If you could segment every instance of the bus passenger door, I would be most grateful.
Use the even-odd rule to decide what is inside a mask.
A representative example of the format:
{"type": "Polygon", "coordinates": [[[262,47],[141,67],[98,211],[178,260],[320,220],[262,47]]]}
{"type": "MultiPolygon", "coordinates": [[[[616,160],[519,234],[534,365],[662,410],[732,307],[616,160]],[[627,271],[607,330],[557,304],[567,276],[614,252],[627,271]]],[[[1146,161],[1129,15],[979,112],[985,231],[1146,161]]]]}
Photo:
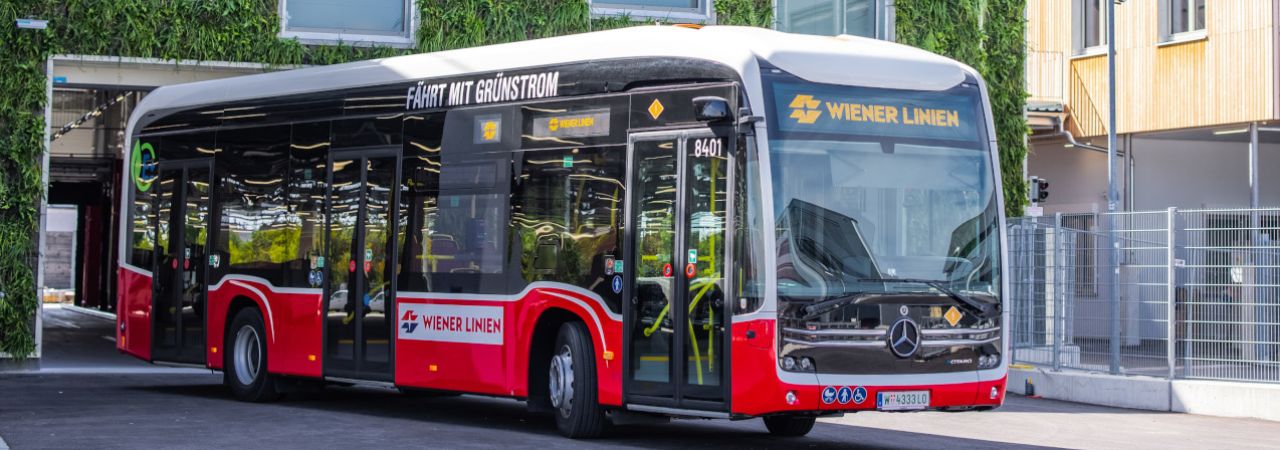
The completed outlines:
{"type": "Polygon", "coordinates": [[[211,159],[161,163],[157,180],[153,183],[156,236],[154,277],[152,360],[205,365],[205,321],[210,203],[211,159]]]}
{"type": "Polygon", "coordinates": [[[629,256],[628,304],[624,318],[626,346],[624,393],[628,404],[715,411],[726,411],[728,368],[726,321],[729,311],[725,296],[725,277],[728,264],[727,224],[729,201],[729,146],[732,134],[705,129],[633,134],[630,147],[629,256]]]}
{"type": "Polygon", "coordinates": [[[392,381],[392,329],[394,321],[387,311],[394,311],[394,254],[395,195],[398,184],[399,149],[373,149],[375,150],[333,151],[330,162],[329,237],[327,258],[328,280],[326,294],[324,375],[334,377],[386,381],[392,381]]]}

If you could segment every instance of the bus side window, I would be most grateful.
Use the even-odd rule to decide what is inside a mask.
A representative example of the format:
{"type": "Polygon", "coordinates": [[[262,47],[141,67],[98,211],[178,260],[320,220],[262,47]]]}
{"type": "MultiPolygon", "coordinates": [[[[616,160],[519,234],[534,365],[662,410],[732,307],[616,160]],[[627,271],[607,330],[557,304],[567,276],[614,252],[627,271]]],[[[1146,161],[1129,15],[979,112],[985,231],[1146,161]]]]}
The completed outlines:
{"type": "Polygon", "coordinates": [[[621,260],[621,221],[624,216],[624,202],[625,146],[600,146],[596,147],[521,151],[514,157],[520,162],[512,197],[511,231],[518,235],[522,253],[521,262],[522,277],[525,282],[554,281],[586,288],[600,295],[613,310],[619,311],[621,295],[613,291],[611,281],[617,267],[611,263],[621,260]]]}
{"type": "Polygon", "coordinates": [[[298,280],[288,276],[289,268],[301,264],[304,256],[294,252],[297,234],[288,226],[276,226],[291,223],[292,216],[286,204],[285,174],[289,173],[289,153],[291,130],[289,124],[218,131],[217,137],[219,165],[223,166],[220,195],[217,206],[221,220],[215,251],[226,256],[225,273],[248,275],[264,278],[276,286],[307,287],[305,276],[298,280]]]}
{"type": "Polygon", "coordinates": [[[747,314],[758,311],[763,305],[764,289],[766,271],[764,265],[764,232],[761,215],[762,187],[757,150],[754,142],[755,136],[743,135],[738,140],[738,157],[735,164],[736,182],[734,189],[736,198],[735,225],[736,264],[735,289],[737,299],[734,303],[733,308],[735,314],[747,314]]]}
{"type": "Polygon", "coordinates": [[[324,267],[320,264],[324,253],[325,227],[327,216],[324,199],[327,194],[327,170],[330,135],[330,122],[295,123],[292,128],[287,192],[289,220],[279,226],[298,232],[298,244],[294,259],[286,268],[286,283],[290,286],[317,288],[322,287],[324,267]]]}
{"type": "Polygon", "coordinates": [[[433,290],[430,281],[430,274],[436,271],[440,263],[452,249],[448,242],[437,242],[433,240],[433,230],[438,227],[441,154],[441,144],[444,125],[444,112],[413,114],[405,117],[403,126],[404,140],[398,233],[397,239],[401,247],[398,268],[398,290],[426,292],[433,290]]]}
{"type": "Polygon", "coordinates": [[[451,111],[446,115],[443,141],[440,148],[439,193],[436,204],[436,213],[428,227],[427,244],[431,248],[430,285],[432,291],[458,293],[507,294],[510,288],[507,265],[512,259],[508,252],[511,247],[507,224],[510,201],[512,155],[506,144],[513,134],[501,124],[513,124],[508,110],[489,109],[482,111],[451,111]]]}

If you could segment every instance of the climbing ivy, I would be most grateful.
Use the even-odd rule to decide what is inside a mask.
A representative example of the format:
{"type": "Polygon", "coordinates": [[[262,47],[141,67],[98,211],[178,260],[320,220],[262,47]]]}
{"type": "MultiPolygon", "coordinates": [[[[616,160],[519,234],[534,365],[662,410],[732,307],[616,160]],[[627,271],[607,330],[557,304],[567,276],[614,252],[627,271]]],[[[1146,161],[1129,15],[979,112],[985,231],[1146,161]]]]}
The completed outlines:
{"type": "MultiPolygon", "coordinates": [[[[39,204],[43,190],[41,183],[46,78],[42,70],[49,54],[79,54],[161,58],[171,60],[213,60],[262,63],[270,65],[325,64],[515,41],[640,24],[626,17],[592,18],[585,0],[417,0],[420,25],[415,48],[363,47],[348,45],[310,46],[279,38],[278,4],[273,0],[0,0],[0,173],[0,293],[0,351],[21,358],[33,350],[31,323],[37,300],[34,273],[39,204]],[[48,30],[18,29],[13,25],[18,18],[49,19],[48,30]]],[[[723,0],[715,2],[718,24],[768,26],[771,19],[771,0],[723,0]]]]}
{"type": "Polygon", "coordinates": [[[1027,151],[1025,140],[1028,130],[1023,113],[1026,95],[1024,86],[1025,62],[1025,25],[1023,16],[1026,0],[896,0],[896,29],[898,41],[947,56],[970,65],[980,73],[986,82],[994,120],[1002,174],[1006,213],[1010,216],[1020,216],[1026,203],[1027,186],[1023,176],[1023,161],[1027,151]]]}

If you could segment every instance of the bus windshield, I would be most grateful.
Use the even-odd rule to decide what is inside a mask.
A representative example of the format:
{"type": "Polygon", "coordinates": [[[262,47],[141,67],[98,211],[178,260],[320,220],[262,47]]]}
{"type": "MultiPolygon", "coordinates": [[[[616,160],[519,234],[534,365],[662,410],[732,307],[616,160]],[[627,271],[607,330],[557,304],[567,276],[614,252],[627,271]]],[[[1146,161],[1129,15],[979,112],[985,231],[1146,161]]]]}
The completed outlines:
{"type": "Polygon", "coordinates": [[[908,91],[815,84],[788,77],[770,83],[773,105],[769,146],[778,251],[778,296],[785,303],[811,303],[866,298],[867,294],[921,292],[980,299],[984,304],[998,301],[998,219],[993,170],[977,86],[966,83],[946,91],[908,91]]]}

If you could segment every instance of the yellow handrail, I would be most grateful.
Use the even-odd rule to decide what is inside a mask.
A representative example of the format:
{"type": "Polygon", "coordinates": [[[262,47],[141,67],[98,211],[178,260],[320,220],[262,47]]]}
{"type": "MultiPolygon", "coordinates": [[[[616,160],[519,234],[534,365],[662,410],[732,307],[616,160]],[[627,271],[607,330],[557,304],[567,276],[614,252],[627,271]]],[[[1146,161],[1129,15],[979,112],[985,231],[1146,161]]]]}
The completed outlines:
{"type": "MultiPolygon", "coordinates": [[[[698,290],[689,306],[689,311],[691,314],[702,298],[715,284],[719,277],[719,273],[714,273],[705,281],[691,285],[698,290]]],[[[692,317],[687,319],[690,335],[693,342],[694,359],[698,362],[696,368],[696,374],[699,385],[703,382],[701,362],[701,356],[692,317]]],[[[660,328],[662,321],[670,308],[669,300],[657,317],[654,323],[643,331],[645,337],[649,337],[660,328]]],[[[711,360],[714,356],[714,327],[708,326],[708,371],[714,370],[714,364],[711,360]]],[[[714,321],[714,309],[709,312],[709,320],[714,321]]]]}

